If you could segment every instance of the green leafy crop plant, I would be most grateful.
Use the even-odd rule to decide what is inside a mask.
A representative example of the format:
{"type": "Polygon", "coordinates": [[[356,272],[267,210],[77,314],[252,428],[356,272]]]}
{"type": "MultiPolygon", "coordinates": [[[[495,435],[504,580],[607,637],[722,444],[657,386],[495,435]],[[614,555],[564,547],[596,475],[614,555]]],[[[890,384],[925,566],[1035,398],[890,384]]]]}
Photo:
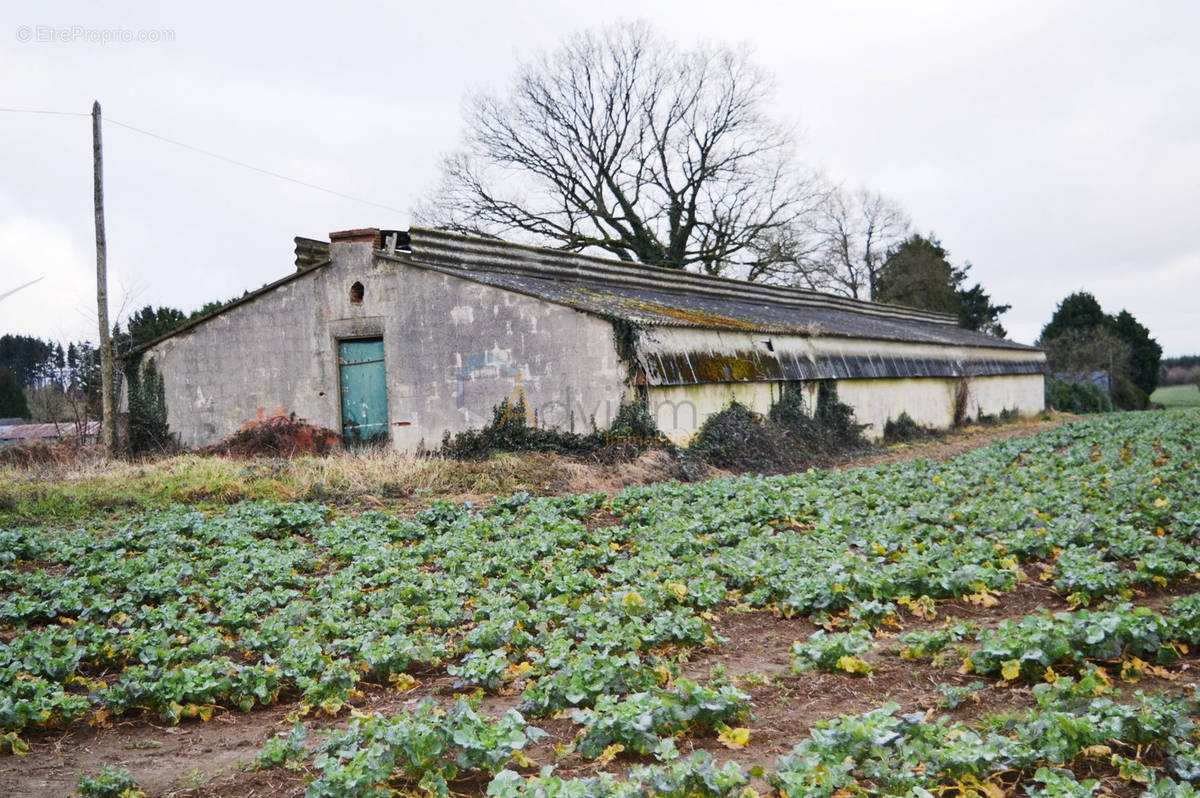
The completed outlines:
{"type": "Polygon", "coordinates": [[[1000,674],[1006,679],[1015,679],[1021,676],[1037,680],[1049,675],[1047,668],[1079,673],[1090,662],[1124,663],[1131,677],[1143,661],[1165,664],[1175,661],[1185,649],[1180,643],[1194,636],[1199,630],[1143,607],[1134,609],[1128,605],[1120,605],[1111,610],[1043,613],[1028,616],[1018,623],[1003,620],[996,629],[979,634],[979,647],[966,659],[971,671],[983,674],[1000,674]]]}
{"type": "Polygon", "coordinates": [[[813,617],[842,628],[883,624],[907,607],[976,593],[1003,594],[1041,567],[1050,583],[1082,605],[1150,585],[1169,584],[1199,571],[1200,477],[1193,452],[1200,437],[1200,413],[1101,416],[1025,439],[995,443],[945,463],[917,461],[891,466],[631,488],[611,498],[599,494],[543,498],[518,493],[481,506],[441,502],[404,520],[374,511],[337,519],[318,504],[249,502],[211,516],[180,507],[139,516],[116,528],[0,529],[0,732],[68,724],[89,715],[150,713],[174,721],[208,717],[215,706],[241,710],[297,698],[309,710],[339,714],[365,682],[383,685],[401,674],[445,667],[463,687],[520,693],[521,711],[533,718],[669,688],[689,650],[722,645],[713,622],[729,606],[813,617]]]}
{"type": "Polygon", "coordinates": [[[842,671],[858,674],[870,674],[870,666],[858,656],[870,650],[873,639],[870,632],[864,629],[858,629],[849,632],[828,634],[822,629],[809,636],[808,640],[794,642],[790,652],[793,672],[801,674],[815,668],[827,671],[842,671]]]}
{"type": "Polygon", "coordinates": [[[1090,674],[1077,682],[1068,678],[1033,688],[1038,705],[1000,726],[928,718],[922,713],[898,714],[898,705],[890,704],[860,716],[845,716],[816,724],[809,737],[781,759],[767,780],[788,796],[877,795],[929,796],[946,794],[1009,795],[1014,784],[1025,783],[1029,794],[1076,795],[1081,787],[1067,768],[1082,757],[1154,751],[1157,767],[1144,766],[1141,780],[1161,782],[1160,790],[1178,786],[1187,795],[1196,753],[1192,716],[1198,712],[1194,697],[1172,700],[1138,694],[1130,701],[1116,701],[1108,695],[1103,683],[1090,674]]]}
{"type": "Polygon", "coordinates": [[[624,780],[619,780],[607,773],[585,778],[564,779],[554,775],[552,766],[538,776],[527,778],[512,770],[501,771],[487,787],[487,795],[499,798],[627,798],[729,798],[752,797],[755,793],[747,792],[750,779],[745,771],[735,762],[729,761],[719,765],[706,751],[696,751],[687,757],[670,760],[662,764],[637,766],[630,768],[624,780]]]}
{"type": "Polygon", "coordinates": [[[686,679],[679,679],[668,689],[655,689],[622,697],[604,696],[597,701],[594,708],[574,711],[573,718],[585,727],[576,743],[576,749],[584,758],[593,759],[600,756],[610,745],[618,744],[625,750],[648,755],[659,745],[661,739],[690,731],[711,731],[723,725],[738,722],[750,716],[750,697],[728,685],[711,686],[698,685],[686,679]]]}
{"type": "MultiPolygon", "coordinates": [[[[441,796],[450,795],[449,782],[472,773],[496,774],[517,752],[546,735],[538,728],[526,725],[520,713],[510,711],[494,722],[482,717],[469,700],[459,700],[447,711],[426,700],[413,712],[390,718],[379,716],[353,718],[345,730],[333,733],[325,743],[311,752],[316,778],[309,784],[306,795],[333,798],[358,798],[362,796],[384,796],[394,794],[390,783],[398,779],[418,786],[424,793],[441,796]]],[[[260,767],[270,767],[306,757],[303,735],[296,731],[286,741],[269,743],[257,760],[260,767]]]]}

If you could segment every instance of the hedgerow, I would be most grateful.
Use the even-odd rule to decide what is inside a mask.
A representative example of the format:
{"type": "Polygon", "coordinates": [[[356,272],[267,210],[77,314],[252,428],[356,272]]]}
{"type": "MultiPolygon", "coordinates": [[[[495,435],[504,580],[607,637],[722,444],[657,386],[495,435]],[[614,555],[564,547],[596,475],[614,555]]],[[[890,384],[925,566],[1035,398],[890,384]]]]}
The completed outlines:
{"type": "Polygon", "coordinates": [[[1080,414],[1091,413],[1112,412],[1114,408],[1113,402],[1108,393],[1094,383],[1086,381],[1066,382],[1048,376],[1045,381],[1045,402],[1047,407],[1060,411],[1080,414]]]}

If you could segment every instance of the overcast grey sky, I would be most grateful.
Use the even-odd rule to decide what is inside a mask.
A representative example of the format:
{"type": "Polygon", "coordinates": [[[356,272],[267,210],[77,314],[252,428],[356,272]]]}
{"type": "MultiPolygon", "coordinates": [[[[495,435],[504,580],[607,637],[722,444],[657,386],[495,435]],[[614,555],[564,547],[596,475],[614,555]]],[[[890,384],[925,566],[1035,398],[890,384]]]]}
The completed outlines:
{"type": "MultiPolygon", "coordinates": [[[[1200,352],[1200,236],[1200,2],[850,2],[732,3],[703,0],[570,2],[290,3],[269,11],[246,3],[10,2],[0,11],[0,106],[85,112],[99,98],[106,117],[398,210],[388,211],[293,185],[109,125],[105,132],[106,208],[114,309],[166,304],[187,310],[258,287],[292,270],[291,237],[365,226],[406,228],[413,203],[434,186],[439,158],[459,140],[463,97],[470,91],[504,88],[520,60],[580,29],[625,19],[644,19],[684,46],[704,40],[752,47],[756,62],[777,76],[773,110],[799,132],[799,158],[849,186],[865,185],[901,201],[920,230],[936,232],[957,264],[967,259],[994,299],[1014,305],[1003,321],[1017,340],[1032,341],[1065,294],[1088,289],[1110,313],[1126,308],[1148,326],[1170,356],[1200,352]],[[114,28],[163,40],[104,44],[91,40],[114,28]],[[67,41],[42,42],[49,27],[67,41]]],[[[96,337],[89,118],[0,113],[0,294],[38,276],[45,279],[0,303],[0,331],[60,339],[96,337]]]]}

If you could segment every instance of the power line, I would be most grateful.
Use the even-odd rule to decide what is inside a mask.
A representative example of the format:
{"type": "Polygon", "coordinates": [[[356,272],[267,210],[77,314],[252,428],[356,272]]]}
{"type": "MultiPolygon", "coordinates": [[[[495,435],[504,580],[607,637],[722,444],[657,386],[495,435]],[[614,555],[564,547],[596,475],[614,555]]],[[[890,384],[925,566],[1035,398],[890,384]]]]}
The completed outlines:
{"type": "Polygon", "coordinates": [[[90,113],[36,109],[12,108],[0,108],[0,112],[52,115],[73,116],[90,116],[90,113]]]}
{"type": "MultiPolygon", "coordinates": [[[[170,138],[105,116],[103,122],[121,127],[148,137],[219,160],[252,171],[341,198],[399,213],[405,213],[401,209],[381,203],[347,194],[254,165],[170,138]]],[[[0,112],[70,116],[91,116],[87,113],[37,109],[13,108],[0,108],[0,112]]]]}
{"type": "Polygon", "coordinates": [[[44,276],[35,279],[4,293],[0,294],[0,301],[38,282],[44,278],[44,276]]]}
{"type": "Polygon", "coordinates": [[[110,117],[106,117],[104,121],[149,137],[247,169],[279,179],[346,199],[370,205],[399,213],[404,213],[404,211],[388,205],[360,198],[263,168],[194,146],[118,121],[110,117]]]}

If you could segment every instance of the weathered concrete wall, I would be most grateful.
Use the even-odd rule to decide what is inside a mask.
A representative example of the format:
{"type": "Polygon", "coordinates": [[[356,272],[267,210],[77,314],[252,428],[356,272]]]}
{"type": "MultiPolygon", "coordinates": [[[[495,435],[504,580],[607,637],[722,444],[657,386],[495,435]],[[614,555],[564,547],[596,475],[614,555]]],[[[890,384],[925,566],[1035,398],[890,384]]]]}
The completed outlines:
{"type": "MultiPolygon", "coordinates": [[[[718,332],[689,328],[653,328],[639,337],[639,351],[648,354],[692,353],[697,357],[729,358],[740,352],[792,353],[815,362],[825,358],[887,355],[912,359],[941,359],[967,364],[980,359],[996,364],[1045,359],[1041,353],[1025,350],[904,343],[823,336],[770,335],[762,333],[727,331],[718,332]]],[[[910,378],[837,379],[840,399],[853,407],[860,423],[871,424],[863,433],[870,438],[881,437],[886,422],[905,412],[919,423],[938,428],[948,427],[953,422],[954,398],[960,381],[952,376],[910,378]]],[[[757,412],[766,413],[778,395],[778,384],[767,380],[686,385],[658,385],[649,387],[650,409],[664,432],[676,440],[688,441],[707,417],[727,407],[733,398],[757,412]]],[[[1013,374],[969,378],[968,415],[996,414],[1005,409],[1034,414],[1043,410],[1043,375],[1013,374]]],[[[815,406],[816,382],[807,382],[809,406],[815,406]]]]}
{"type": "Polygon", "coordinates": [[[491,421],[495,405],[514,397],[518,388],[539,425],[583,432],[608,425],[626,394],[627,367],[617,356],[613,328],[608,322],[565,307],[381,257],[365,280],[367,304],[375,290],[394,291],[379,313],[385,317],[384,344],[388,367],[390,412],[394,420],[408,425],[392,428],[396,447],[411,450],[421,443],[438,446],[443,435],[479,427],[491,421]]]}
{"type": "Polygon", "coordinates": [[[959,380],[951,379],[926,379],[843,380],[837,383],[839,399],[854,408],[857,422],[871,425],[862,432],[869,439],[881,438],[887,421],[906,413],[919,424],[935,428],[948,428],[953,422],[954,397],[959,380]]]}
{"type": "MultiPolygon", "coordinates": [[[[841,380],[837,382],[839,399],[852,407],[859,422],[872,424],[863,434],[873,439],[881,437],[887,421],[897,419],[903,411],[919,424],[936,428],[947,428],[953,423],[955,401],[959,379],[841,380]]],[[[996,415],[1005,409],[1027,415],[1044,409],[1043,375],[1012,375],[968,378],[967,416],[975,419],[979,414],[996,415]]]]}
{"type": "MultiPolygon", "coordinates": [[[[955,397],[960,380],[945,378],[915,378],[911,379],[868,379],[836,381],[839,399],[852,407],[859,422],[871,425],[863,432],[870,440],[881,437],[887,421],[905,412],[921,425],[947,429],[953,422],[955,397]]],[[[662,431],[681,445],[686,445],[709,416],[724,409],[735,399],[755,412],[766,414],[779,395],[779,384],[770,382],[651,387],[648,392],[650,410],[662,431]]],[[[968,416],[975,419],[979,414],[996,415],[1005,409],[1027,415],[1044,410],[1043,376],[1039,375],[1012,375],[969,378],[968,383],[968,416]]],[[[818,382],[805,383],[808,407],[815,407],[818,382]]]]}
{"type": "Polygon", "coordinates": [[[1015,411],[1023,415],[1036,414],[1045,410],[1045,394],[1044,375],[1018,375],[1006,377],[973,377],[968,380],[968,412],[974,417],[982,413],[986,415],[996,415],[1005,410],[1015,411]]]}
{"type": "MultiPolygon", "coordinates": [[[[779,396],[779,384],[774,382],[756,382],[752,383],[716,383],[696,385],[649,387],[648,392],[648,407],[660,430],[679,446],[687,446],[699,428],[708,417],[726,408],[735,400],[755,412],[766,414],[779,396]]],[[[816,382],[810,390],[816,391],[816,382]]]]}
{"type": "Polygon", "coordinates": [[[335,366],[314,356],[322,314],[317,309],[319,270],[304,275],[252,301],[233,308],[193,328],[158,344],[144,354],[143,362],[152,358],[163,377],[170,430],[188,447],[212,443],[239,429],[245,421],[277,412],[293,413],[314,423],[334,428],[338,427],[337,374],[335,366]]]}
{"type": "Polygon", "coordinates": [[[400,259],[376,256],[369,241],[334,242],[331,262],[154,346],[147,354],[163,372],[169,425],[186,446],[210,444],[237,430],[245,421],[277,412],[294,413],[316,424],[341,429],[337,342],[342,339],[379,336],[383,339],[393,446],[402,450],[439,445],[443,435],[478,427],[492,419],[492,408],[520,387],[539,424],[583,431],[607,424],[625,396],[626,366],[618,359],[610,323],[567,308],[407,264],[400,259]],[[351,284],[363,284],[362,303],[351,302],[351,284]]]}
{"type": "MultiPolygon", "coordinates": [[[[960,380],[949,378],[914,378],[910,379],[852,379],[836,381],[839,399],[854,408],[857,421],[871,425],[863,432],[870,440],[881,437],[887,421],[905,412],[919,424],[936,428],[948,428],[953,422],[955,397],[960,380]]],[[[770,382],[650,387],[648,393],[650,410],[662,431],[680,445],[687,445],[706,418],[726,408],[734,398],[755,412],[766,414],[779,395],[779,384],[770,382]]],[[[974,418],[980,414],[995,415],[1006,409],[1028,415],[1044,409],[1043,377],[1039,375],[1013,375],[968,378],[967,416],[974,418]]],[[[805,383],[808,407],[815,407],[818,382],[805,383]]]]}

